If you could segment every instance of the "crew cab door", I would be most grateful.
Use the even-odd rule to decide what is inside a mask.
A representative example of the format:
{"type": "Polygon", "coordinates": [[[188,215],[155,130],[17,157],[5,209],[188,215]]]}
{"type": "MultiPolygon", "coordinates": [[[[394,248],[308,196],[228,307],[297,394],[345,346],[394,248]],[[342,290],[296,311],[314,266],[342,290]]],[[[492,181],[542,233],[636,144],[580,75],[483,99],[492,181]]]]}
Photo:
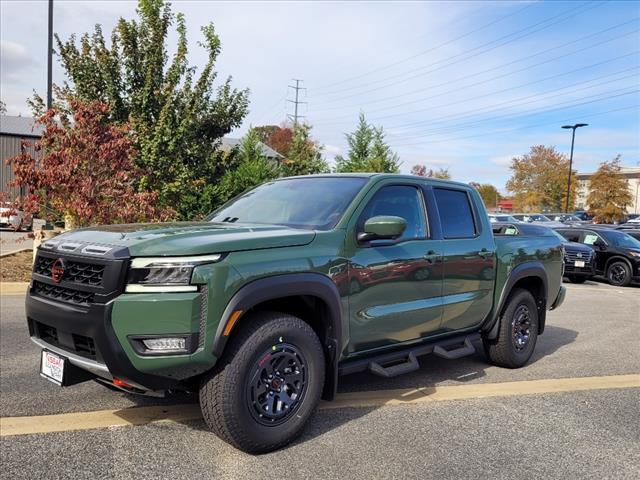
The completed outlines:
{"type": "Polygon", "coordinates": [[[431,239],[423,190],[420,182],[396,183],[384,182],[367,195],[350,223],[348,239],[349,277],[350,290],[349,301],[350,335],[349,352],[369,350],[421,338],[438,329],[441,321],[442,304],[442,241],[431,239]],[[399,216],[405,219],[407,226],[401,237],[394,240],[375,240],[364,242],[358,242],[357,234],[362,231],[366,220],[381,215],[399,216]]]}
{"type": "Polygon", "coordinates": [[[495,244],[492,232],[487,219],[481,218],[480,212],[475,203],[480,201],[477,195],[473,195],[471,189],[434,186],[432,190],[439,217],[439,226],[443,241],[443,314],[441,327],[443,331],[454,331],[466,329],[480,324],[492,309],[493,301],[495,263],[495,244]]]}

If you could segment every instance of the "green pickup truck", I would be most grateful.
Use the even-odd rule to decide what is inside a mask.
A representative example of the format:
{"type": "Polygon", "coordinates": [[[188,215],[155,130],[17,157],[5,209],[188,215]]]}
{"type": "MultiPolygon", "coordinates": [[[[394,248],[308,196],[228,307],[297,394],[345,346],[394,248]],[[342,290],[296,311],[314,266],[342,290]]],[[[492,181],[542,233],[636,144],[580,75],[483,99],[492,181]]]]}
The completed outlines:
{"type": "Polygon", "coordinates": [[[347,174],[285,178],[266,183],[233,199],[201,222],[104,226],[72,231],[45,242],[38,251],[25,307],[31,339],[42,348],[40,374],[62,387],[92,379],[134,394],[161,395],[175,390],[197,391],[205,421],[218,436],[240,449],[257,454],[286,445],[300,432],[322,398],[334,398],[339,376],[365,370],[387,378],[419,369],[416,357],[431,353],[451,360],[473,353],[481,343],[491,363],[509,368],[521,367],[530,359],[538,336],[544,332],[546,311],[562,304],[563,246],[557,237],[543,228],[535,235],[494,234],[478,193],[468,185],[413,176],[378,174],[347,174]]]}

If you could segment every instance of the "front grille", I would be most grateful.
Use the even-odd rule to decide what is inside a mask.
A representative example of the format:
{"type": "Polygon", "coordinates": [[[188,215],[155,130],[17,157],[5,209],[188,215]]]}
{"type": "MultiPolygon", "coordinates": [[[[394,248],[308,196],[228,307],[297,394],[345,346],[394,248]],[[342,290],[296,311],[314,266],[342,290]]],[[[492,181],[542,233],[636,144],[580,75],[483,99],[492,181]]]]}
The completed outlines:
{"type": "Polygon", "coordinates": [[[565,255],[565,261],[567,264],[572,265],[577,261],[584,261],[586,265],[592,261],[593,257],[593,252],[581,252],[569,250],[566,250],[565,255]],[[577,255],[581,255],[580,257],[577,255]]]}
{"type": "Polygon", "coordinates": [[[59,301],[81,305],[88,305],[94,302],[94,293],[81,291],[56,285],[47,284],[37,281],[33,281],[33,291],[40,296],[43,297],[59,301]]]}
{"type": "MultiPolygon", "coordinates": [[[[76,261],[66,261],[66,268],[62,280],[74,283],[96,286],[101,286],[105,268],[105,264],[93,264],[76,261]]],[[[51,276],[51,268],[56,259],[47,257],[39,256],[36,261],[34,268],[34,272],[49,277],[51,276]]]]}
{"type": "Polygon", "coordinates": [[[83,357],[96,360],[97,356],[97,352],[93,338],[73,333],[69,334],[64,332],[60,332],[55,328],[39,322],[35,322],[35,327],[36,336],[48,344],[59,348],[68,352],[74,353],[83,357]]]}

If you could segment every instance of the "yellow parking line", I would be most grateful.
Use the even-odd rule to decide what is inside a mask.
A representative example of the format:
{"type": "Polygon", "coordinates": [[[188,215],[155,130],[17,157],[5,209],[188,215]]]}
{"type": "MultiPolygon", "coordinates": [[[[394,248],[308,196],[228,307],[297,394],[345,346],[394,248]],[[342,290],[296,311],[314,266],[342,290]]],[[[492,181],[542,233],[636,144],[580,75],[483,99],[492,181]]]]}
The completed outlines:
{"type": "MultiPolygon", "coordinates": [[[[485,398],[494,397],[573,392],[606,389],[640,388],[640,374],[623,375],[535,380],[527,381],[451,386],[425,387],[410,389],[345,393],[338,395],[335,401],[322,403],[320,408],[325,409],[355,407],[370,407],[485,398]]],[[[118,410],[109,410],[26,417],[10,417],[0,418],[0,437],[8,436],[70,431],[133,425],[142,425],[160,422],[179,422],[196,420],[202,418],[197,403],[167,406],[137,407],[118,410]]]]}

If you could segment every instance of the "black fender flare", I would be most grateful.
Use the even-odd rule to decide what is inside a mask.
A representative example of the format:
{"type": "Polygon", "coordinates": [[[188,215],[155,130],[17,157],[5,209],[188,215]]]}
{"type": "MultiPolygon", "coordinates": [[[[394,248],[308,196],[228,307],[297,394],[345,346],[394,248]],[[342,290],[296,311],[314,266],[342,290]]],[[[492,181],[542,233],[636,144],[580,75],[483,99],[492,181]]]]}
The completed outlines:
{"type": "Polygon", "coordinates": [[[511,272],[500,295],[499,301],[497,307],[493,309],[482,330],[484,338],[491,340],[496,339],[500,325],[500,315],[504,308],[507,300],[517,282],[526,278],[536,278],[540,279],[543,285],[543,304],[539,311],[539,335],[544,332],[546,317],[546,310],[548,293],[548,282],[547,273],[541,262],[535,261],[529,261],[517,265],[511,272]]]}
{"type": "MultiPolygon", "coordinates": [[[[223,335],[225,327],[233,312],[240,310],[246,312],[256,305],[266,301],[293,296],[303,295],[316,297],[323,301],[327,307],[327,316],[326,321],[329,327],[326,338],[324,339],[328,370],[325,375],[325,385],[323,398],[330,399],[334,398],[337,387],[338,371],[338,361],[343,348],[342,319],[342,311],[340,295],[336,286],[327,276],[319,273],[292,273],[272,276],[255,280],[241,287],[233,296],[227,305],[224,311],[217,328],[213,344],[213,354],[219,358],[223,353],[228,337],[223,335]]],[[[242,322],[242,315],[238,321],[242,322]]]]}

